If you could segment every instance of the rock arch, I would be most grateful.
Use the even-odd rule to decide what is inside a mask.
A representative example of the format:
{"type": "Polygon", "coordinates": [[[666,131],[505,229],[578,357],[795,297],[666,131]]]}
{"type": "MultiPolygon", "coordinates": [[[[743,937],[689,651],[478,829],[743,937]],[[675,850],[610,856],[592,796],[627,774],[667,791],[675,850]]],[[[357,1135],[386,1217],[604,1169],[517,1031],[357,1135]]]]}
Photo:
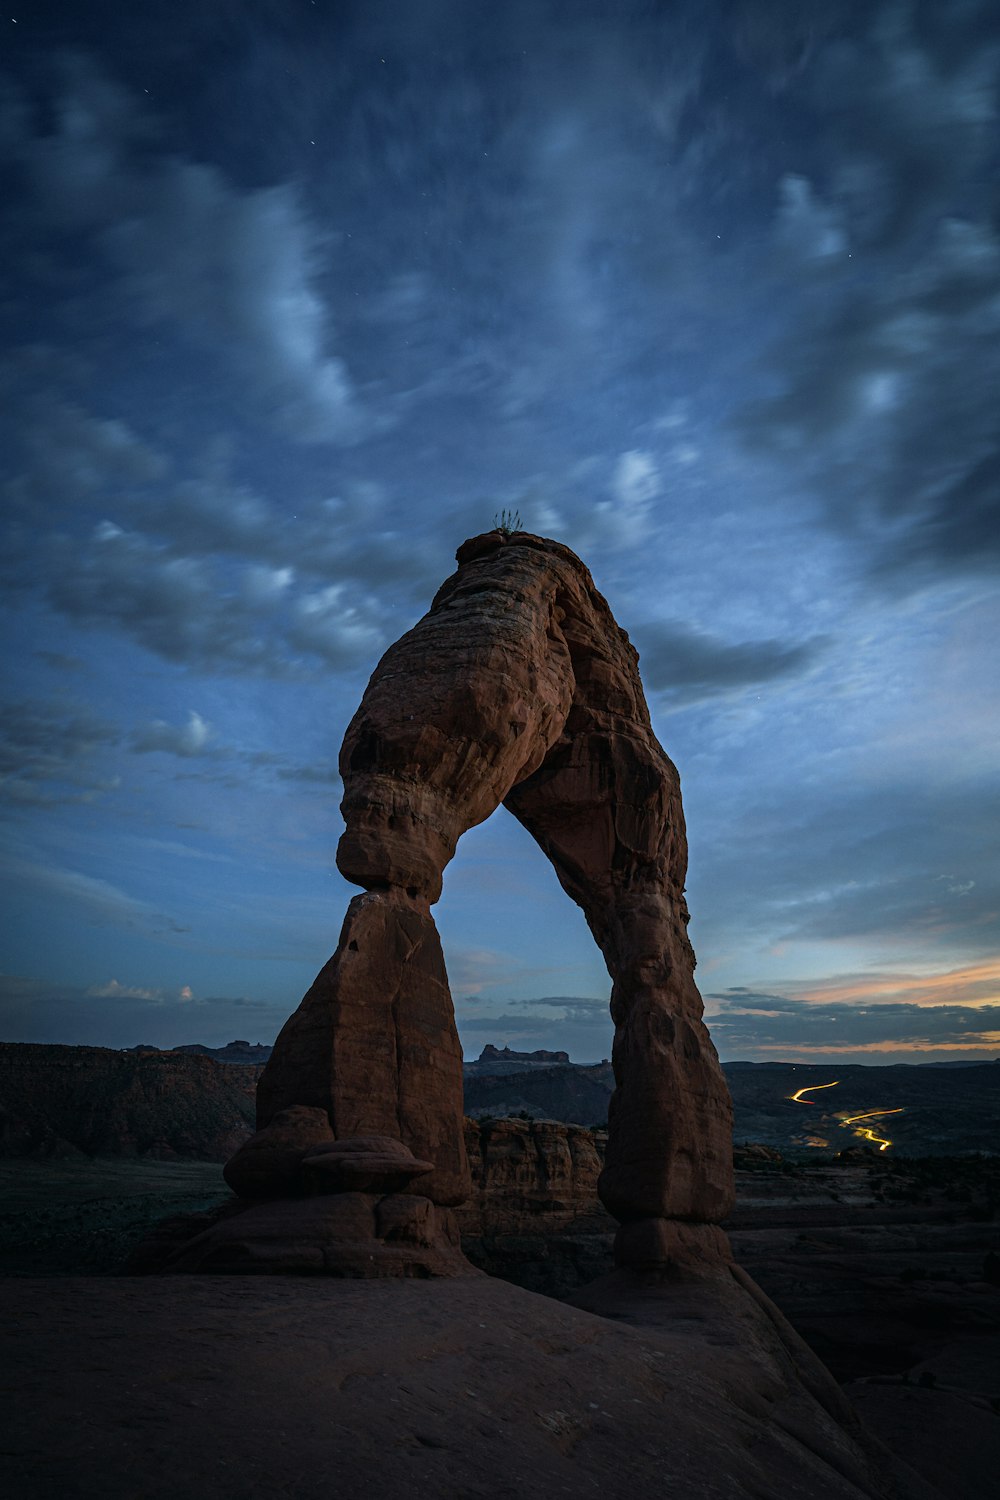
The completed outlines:
{"type": "Polygon", "coordinates": [[[345,736],[341,757],[346,828],[336,858],[343,876],[365,890],[350,903],[337,951],[282,1031],[258,1088],[258,1129],[292,1105],[325,1110],[336,1136],[394,1136],[435,1167],[418,1189],[440,1206],[464,1202],[470,1187],[462,1134],[462,1061],[444,962],[431,910],[460,836],[503,804],[523,823],[553,864],[561,885],[582,910],[612,976],[615,1087],[600,1197],[622,1226],[619,1258],[635,1264],[669,1259],[694,1225],[717,1224],[732,1203],[731,1105],[694,982],[684,889],[687,848],[677,772],[653,734],[638,672],[638,657],[580,559],[559,543],[524,533],[492,532],[468,541],[457,551],[458,569],[441,587],[428,613],[382,657],[345,736]]]}

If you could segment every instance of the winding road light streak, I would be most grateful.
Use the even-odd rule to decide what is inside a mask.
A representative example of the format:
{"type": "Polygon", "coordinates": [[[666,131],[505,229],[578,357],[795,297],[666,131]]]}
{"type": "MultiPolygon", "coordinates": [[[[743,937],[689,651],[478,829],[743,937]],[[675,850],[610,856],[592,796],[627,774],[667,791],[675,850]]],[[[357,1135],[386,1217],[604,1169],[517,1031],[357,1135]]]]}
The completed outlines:
{"type": "Polygon", "coordinates": [[[897,1108],[876,1110],[867,1112],[844,1118],[841,1123],[845,1126],[849,1125],[861,1120],[880,1117],[889,1114],[904,1112],[902,1107],[897,1108]]]}
{"type": "Polygon", "coordinates": [[[818,1089],[822,1089],[837,1086],[839,1079],[829,1083],[806,1086],[800,1089],[787,1098],[792,1102],[796,1102],[804,1104],[815,1104],[817,1101],[802,1098],[803,1094],[811,1092],[818,1089]]]}
{"type": "MultiPolygon", "coordinates": [[[[863,1112],[853,1116],[841,1118],[839,1122],[842,1128],[854,1126],[859,1121],[883,1117],[887,1115],[905,1112],[902,1107],[863,1112]]],[[[821,1089],[837,1086],[839,1080],[827,1083],[804,1086],[788,1097],[790,1101],[806,1105],[819,1102],[802,1096],[806,1094],[821,1089]]],[[[879,1151],[885,1151],[892,1143],[891,1139],[880,1136],[871,1128],[862,1125],[854,1130],[854,1134],[879,1146],[879,1151]]]]}
{"type": "MultiPolygon", "coordinates": [[[[875,1118],[879,1118],[886,1115],[904,1112],[902,1107],[872,1111],[845,1118],[841,1121],[841,1126],[845,1128],[855,1125],[858,1121],[875,1118]]],[[[880,1136],[870,1128],[863,1125],[854,1130],[854,1134],[879,1146],[879,1151],[885,1151],[892,1143],[890,1138],[880,1136]]]]}

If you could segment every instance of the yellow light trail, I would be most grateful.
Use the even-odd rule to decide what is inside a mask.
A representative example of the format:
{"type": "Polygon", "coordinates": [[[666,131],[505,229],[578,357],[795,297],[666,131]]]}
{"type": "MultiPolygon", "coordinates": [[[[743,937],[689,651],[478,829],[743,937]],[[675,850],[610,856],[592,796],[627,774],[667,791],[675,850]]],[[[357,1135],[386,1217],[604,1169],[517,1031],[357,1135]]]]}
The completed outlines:
{"type": "Polygon", "coordinates": [[[802,1098],[803,1094],[819,1089],[827,1088],[837,1086],[839,1080],[828,1083],[807,1086],[800,1089],[790,1096],[788,1096],[791,1102],[798,1102],[804,1104],[815,1104],[817,1101],[802,1098]]]}
{"type": "MultiPolygon", "coordinates": [[[[853,1126],[860,1121],[882,1117],[891,1114],[905,1112],[902,1107],[865,1112],[841,1119],[840,1124],[842,1128],[853,1126]]],[[[818,1102],[802,1096],[820,1089],[837,1086],[839,1079],[828,1083],[805,1086],[788,1097],[790,1101],[808,1105],[818,1102]]],[[[869,1127],[861,1125],[854,1130],[854,1134],[879,1146],[880,1151],[886,1150],[892,1143],[891,1139],[880,1136],[869,1127]]]]}
{"type": "MultiPolygon", "coordinates": [[[[845,1118],[841,1121],[841,1127],[849,1127],[862,1120],[882,1117],[886,1115],[904,1112],[902,1107],[872,1111],[845,1118]]],[[[892,1143],[890,1138],[878,1136],[876,1132],[870,1128],[863,1125],[854,1130],[854,1134],[879,1146],[879,1151],[885,1151],[892,1143]]]]}
{"type": "Polygon", "coordinates": [[[880,1117],[889,1114],[904,1112],[902,1107],[897,1108],[876,1110],[849,1117],[845,1117],[841,1122],[844,1126],[849,1125],[861,1120],[880,1117]]]}

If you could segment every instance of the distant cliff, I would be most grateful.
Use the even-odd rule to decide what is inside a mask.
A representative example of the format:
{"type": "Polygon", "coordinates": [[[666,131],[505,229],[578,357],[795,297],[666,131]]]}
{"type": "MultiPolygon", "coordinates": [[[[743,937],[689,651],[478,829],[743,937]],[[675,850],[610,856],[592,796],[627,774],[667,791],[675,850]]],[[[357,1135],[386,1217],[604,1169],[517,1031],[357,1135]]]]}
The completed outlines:
{"type": "Polygon", "coordinates": [[[221,1063],[204,1056],[146,1050],[128,1052],[89,1047],[0,1043],[0,1157],[74,1155],[225,1161],[253,1131],[255,1089],[260,1067],[221,1063]]]}
{"type": "Polygon", "coordinates": [[[596,1183],[603,1163],[608,1133],[550,1120],[499,1119],[487,1121],[465,1120],[465,1138],[474,1189],[469,1202],[457,1211],[465,1253],[477,1267],[543,1294],[560,1296],[610,1270],[615,1223],[599,1202],[596,1183]]]}

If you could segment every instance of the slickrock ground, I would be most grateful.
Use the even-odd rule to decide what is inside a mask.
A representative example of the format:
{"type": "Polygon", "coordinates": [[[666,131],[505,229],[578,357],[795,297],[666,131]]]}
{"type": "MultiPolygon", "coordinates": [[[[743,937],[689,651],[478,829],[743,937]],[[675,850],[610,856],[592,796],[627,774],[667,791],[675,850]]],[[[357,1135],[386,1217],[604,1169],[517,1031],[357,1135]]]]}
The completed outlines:
{"type": "Polygon", "coordinates": [[[649,1329],[629,1326],[484,1278],[424,1282],[187,1276],[122,1280],[78,1279],[0,1282],[5,1428],[0,1478],[8,1500],[147,1500],[184,1495],[191,1500],[306,1500],[443,1497],[447,1500],[552,1500],[554,1496],[721,1500],[932,1500],[933,1493],[912,1478],[895,1487],[879,1476],[857,1433],[848,1433],[798,1384],[789,1359],[776,1361],[739,1317],[720,1317],[718,1296],[664,1289],[657,1312],[672,1319],[649,1329]]]}
{"type": "MultiPolygon", "coordinates": [[[[766,1157],[737,1171],[737,1206],[729,1231],[739,1260],[830,1367],[872,1430],[952,1500],[988,1493],[1000,1466],[1000,1285],[1000,1228],[997,1217],[1000,1162],[913,1162],[876,1159],[848,1167],[789,1165],[766,1157]]],[[[113,1270],[151,1219],[206,1206],[225,1192],[220,1168],[210,1164],[82,1160],[0,1163],[0,1270],[8,1276],[113,1270]]],[[[565,1294],[608,1271],[614,1225],[591,1194],[596,1165],[582,1131],[576,1152],[548,1139],[560,1129],[575,1138],[574,1128],[507,1120],[494,1124],[492,1144],[466,1137],[480,1189],[481,1232],[467,1243],[475,1263],[517,1278],[532,1290],[565,1294]]],[[[105,1334],[138,1341],[136,1359],[146,1358],[157,1323],[134,1325],[138,1281],[116,1281],[75,1279],[71,1296],[61,1280],[0,1282],[7,1307],[36,1309],[19,1324],[26,1364],[32,1362],[32,1329],[50,1321],[51,1348],[60,1336],[67,1369],[80,1368],[80,1341],[90,1337],[78,1319],[86,1302],[105,1305],[105,1334]]],[[[234,1281],[218,1276],[220,1322],[254,1320],[270,1306],[273,1278],[234,1281]]],[[[151,1279],[153,1305],[202,1325],[179,1286],[190,1278],[151,1279]]],[[[33,1401],[44,1407],[51,1366],[42,1364],[35,1377],[33,1401]]],[[[172,1389],[179,1394],[190,1359],[177,1352],[172,1389]]],[[[302,1281],[302,1297],[326,1296],[317,1280],[302,1281]]],[[[201,1399],[205,1391],[195,1372],[185,1399],[201,1399]]],[[[54,1426],[45,1443],[65,1441],[62,1427],[54,1426]]],[[[235,1333],[231,1327],[219,1337],[228,1349],[235,1333]]],[[[284,1288],[301,1285],[295,1279],[277,1278],[284,1288]]],[[[482,1339],[478,1318],[469,1333],[482,1339]]]]}

